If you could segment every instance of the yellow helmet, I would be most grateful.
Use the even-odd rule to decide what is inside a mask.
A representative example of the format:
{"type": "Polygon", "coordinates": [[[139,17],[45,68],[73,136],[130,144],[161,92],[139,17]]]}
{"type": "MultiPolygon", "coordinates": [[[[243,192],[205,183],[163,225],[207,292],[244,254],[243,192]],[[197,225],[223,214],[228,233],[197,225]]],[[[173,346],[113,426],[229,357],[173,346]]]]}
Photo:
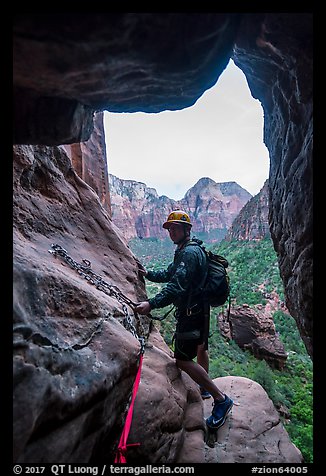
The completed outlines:
{"type": "Polygon", "coordinates": [[[190,227],[192,226],[189,215],[183,211],[181,210],[175,210],[170,213],[168,217],[166,222],[163,224],[163,228],[168,229],[171,223],[181,223],[189,225],[190,227]]]}

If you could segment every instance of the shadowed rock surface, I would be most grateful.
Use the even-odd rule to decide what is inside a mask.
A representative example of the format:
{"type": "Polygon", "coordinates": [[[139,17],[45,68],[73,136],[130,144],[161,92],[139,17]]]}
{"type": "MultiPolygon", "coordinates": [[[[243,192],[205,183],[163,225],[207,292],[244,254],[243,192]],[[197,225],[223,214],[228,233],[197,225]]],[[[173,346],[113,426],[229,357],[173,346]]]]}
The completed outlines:
{"type": "Polygon", "coordinates": [[[312,355],[312,153],[313,137],[312,66],[312,13],[198,13],[169,13],[163,14],[141,13],[80,14],[21,14],[14,17],[14,143],[56,145],[88,141],[93,129],[93,116],[96,111],[129,112],[136,111],[155,112],[179,109],[190,106],[210,87],[215,84],[231,57],[246,76],[253,97],[260,100],[264,111],[264,140],[270,155],[269,198],[269,219],[271,235],[278,255],[281,274],[285,287],[286,305],[295,319],[308,351],[312,355]]]}
{"type": "MultiPolygon", "coordinates": [[[[144,287],[137,275],[137,263],[98,195],[98,176],[91,186],[78,176],[62,147],[48,147],[89,141],[93,130],[95,113],[105,110],[118,112],[135,111],[157,112],[167,109],[178,109],[192,105],[204,91],[215,83],[231,57],[246,75],[252,94],[261,101],[264,109],[264,140],[269,150],[271,163],[269,182],[269,222],[285,288],[287,307],[297,323],[308,350],[312,355],[312,33],[310,14],[170,14],[125,13],[115,14],[16,15],[14,28],[14,144],[14,168],[14,267],[14,462],[50,463],[112,462],[120,435],[136,372],[139,343],[122,324],[124,315],[121,304],[94,287],[75,271],[48,252],[52,243],[61,244],[78,263],[84,258],[90,261],[93,270],[115,285],[134,301],[145,298],[144,287]]],[[[158,435],[149,442],[150,454],[140,445],[135,461],[192,460],[191,447],[197,447],[195,458],[200,458],[199,427],[189,419],[188,402],[196,406],[193,385],[180,374],[175,377],[181,381],[172,383],[174,372],[167,378],[160,374],[159,386],[167,384],[175,389],[172,408],[176,411],[175,399],[181,409],[172,425],[155,427],[158,435]]],[[[150,328],[149,319],[132,319],[138,331],[148,335],[150,328]]],[[[149,366],[144,375],[150,381],[151,370],[149,366]]],[[[169,365],[159,365],[168,373],[169,365]]],[[[91,180],[89,173],[84,180],[91,180]]]]}

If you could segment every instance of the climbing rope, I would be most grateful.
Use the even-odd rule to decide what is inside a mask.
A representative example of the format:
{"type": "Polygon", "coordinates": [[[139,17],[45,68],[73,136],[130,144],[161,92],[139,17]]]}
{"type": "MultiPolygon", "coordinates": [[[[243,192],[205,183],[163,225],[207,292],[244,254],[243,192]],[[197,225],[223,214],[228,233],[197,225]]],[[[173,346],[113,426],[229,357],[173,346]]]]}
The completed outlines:
{"type": "Polygon", "coordinates": [[[72,268],[76,270],[79,274],[91,284],[108,295],[115,298],[122,306],[124,316],[123,325],[140,343],[139,365],[133,388],[131,402],[127,414],[123,430],[118,445],[114,462],[117,463],[126,463],[126,455],[127,447],[140,445],[141,443],[127,444],[128,437],[130,430],[134,405],[135,400],[139,385],[144,352],[145,348],[145,339],[144,335],[139,336],[137,332],[131,316],[128,310],[128,306],[133,310],[135,319],[138,319],[138,325],[142,328],[137,314],[135,310],[136,304],[121,292],[117,286],[108,283],[99,275],[92,271],[90,261],[85,259],[81,260],[83,264],[77,262],[69,256],[66,250],[57,244],[52,244],[52,249],[47,250],[56,257],[59,256],[72,268]]]}
{"type": "Polygon", "coordinates": [[[140,354],[140,360],[138,370],[135,380],[133,388],[131,403],[129,407],[124,426],[119,442],[114,461],[114,463],[126,463],[126,452],[128,447],[133,446],[139,446],[140,443],[127,444],[127,442],[131,426],[134,404],[140,380],[143,357],[143,354],[140,354]]]}

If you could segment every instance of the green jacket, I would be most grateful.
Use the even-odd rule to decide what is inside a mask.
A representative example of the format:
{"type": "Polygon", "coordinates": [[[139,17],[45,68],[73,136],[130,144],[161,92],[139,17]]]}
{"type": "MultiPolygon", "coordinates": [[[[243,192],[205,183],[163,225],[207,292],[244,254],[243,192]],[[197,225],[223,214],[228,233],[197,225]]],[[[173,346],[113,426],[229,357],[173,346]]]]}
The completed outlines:
{"type": "Polygon", "coordinates": [[[175,251],[173,264],[172,262],[166,270],[158,271],[148,271],[146,277],[149,281],[161,283],[167,283],[159,293],[149,300],[152,309],[164,307],[173,304],[179,309],[185,309],[198,301],[199,291],[198,289],[201,285],[205,276],[207,267],[205,254],[199,246],[186,246],[175,251]]]}

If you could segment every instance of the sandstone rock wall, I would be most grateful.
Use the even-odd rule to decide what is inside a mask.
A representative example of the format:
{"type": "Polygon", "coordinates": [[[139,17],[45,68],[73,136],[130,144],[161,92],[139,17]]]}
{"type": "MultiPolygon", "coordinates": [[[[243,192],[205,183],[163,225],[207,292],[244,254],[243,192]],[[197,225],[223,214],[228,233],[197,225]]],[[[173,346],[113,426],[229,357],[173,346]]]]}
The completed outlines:
{"type": "Polygon", "coordinates": [[[227,240],[259,240],[264,238],[270,236],[268,217],[269,213],[269,194],[268,181],[267,179],[264,185],[258,194],[251,198],[240,211],[239,213],[232,223],[225,238],[227,240]]]}
{"type": "MultiPolygon", "coordinates": [[[[84,264],[83,259],[90,261],[91,269],[133,301],[144,299],[144,287],[139,279],[137,262],[116,229],[92,188],[79,178],[62,148],[15,146],[14,151],[14,340],[13,364],[14,368],[13,409],[14,463],[107,463],[113,461],[124,422],[138,363],[140,344],[126,325],[123,303],[113,294],[104,293],[85,279],[68,263],[84,264]],[[64,247],[74,261],[65,262],[51,253],[53,242],[64,247]]],[[[155,328],[151,328],[148,318],[136,319],[129,308],[128,317],[138,333],[147,339],[140,384],[128,443],[141,443],[128,450],[128,463],[186,463],[212,462],[205,457],[203,407],[197,385],[185,374],[177,369],[171,352],[155,328]]],[[[284,461],[284,451],[297,456],[290,461],[301,461],[280,423],[278,429],[257,456],[257,462],[268,462],[273,448],[280,438],[285,449],[278,453],[273,450],[274,463],[284,461]]],[[[268,425],[271,403],[265,396],[260,405],[268,407],[266,418],[268,425]]],[[[234,447],[227,457],[237,462],[239,448],[234,447]]],[[[241,432],[235,426],[233,437],[243,438],[241,432]]],[[[249,407],[244,398],[242,405],[249,407]]]]}
{"type": "Polygon", "coordinates": [[[265,360],[271,367],[283,370],[287,357],[284,346],[276,332],[271,310],[269,305],[264,306],[258,305],[254,308],[244,304],[241,306],[231,306],[230,315],[226,318],[226,313],[220,313],[218,317],[219,327],[222,335],[227,338],[235,341],[241,348],[250,350],[256,358],[265,360]]]}
{"type": "MultiPolygon", "coordinates": [[[[235,403],[224,426],[219,430],[217,443],[214,448],[205,447],[205,462],[210,463],[265,463],[269,464],[282,463],[288,464],[295,463],[303,463],[301,452],[289,441],[288,435],[273,404],[267,397],[265,390],[257,383],[249,379],[242,377],[229,376],[213,379],[222,391],[233,397],[235,403]]],[[[204,415],[208,416],[211,410],[210,401],[204,401],[204,415]]]]}
{"type": "Polygon", "coordinates": [[[283,16],[277,13],[247,16],[238,34],[235,44],[233,59],[246,75],[249,87],[253,96],[261,101],[264,111],[264,140],[270,155],[269,196],[269,221],[271,234],[278,257],[281,275],[285,286],[286,304],[291,314],[295,319],[309,354],[313,352],[312,336],[313,332],[313,253],[312,230],[313,204],[313,174],[312,161],[313,139],[313,115],[312,80],[313,76],[312,37],[312,14],[295,13],[283,16]]]}
{"type": "Polygon", "coordinates": [[[153,237],[166,238],[167,234],[162,225],[171,211],[177,209],[185,210],[190,215],[193,226],[192,233],[209,233],[213,231],[219,231],[222,238],[242,208],[251,197],[250,193],[234,182],[217,183],[209,178],[202,178],[192,187],[188,190],[183,199],[176,201],[165,196],[158,196],[156,190],[148,187],[143,183],[130,180],[122,180],[110,174],[110,189],[112,208],[112,220],[119,228],[128,241],[135,237],[144,238],[153,237]]]}
{"type": "Polygon", "coordinates": [[[135,111],[156,112],[168,109],[174,110],[190,106],[210,87],[215,84],[231,57],[244,73],[253,96],[261,101],[264,109],[264,141],[270,153],[269,202],[270,206],[269,221],[275,248],[278,254],[288,307],[297,324],[308,351],[312,355],[312,198],[313,192],[312,165],[313,124],[312,73],[312,13],[169,13],[165,14],[145,13],[74,14],[18,14],[14,18],[14,143],[57,145],[87,141],[93,129],[93,116],[96,111],[129,112],[135,111]]]}
{"type": "Polygon", "coordinates": [[[109,187],[107,160],[106,150],[105,135],[103,120],[103,113],[96,113],[94,120],[94,129],[89,139],[85,142],[64,145],[62,146],[71,160],[73,168],[82,179],[95,191],[99,198],[102,205],[111,216],[111,203],[109,187]]]}
{"type": "MultiPolygon", "coordinates": [[[[61,149],[37,146],[33,149],[23,144],[61,145],[87,141],[92,133],[95,111],[139,111],[154,112],[191,106],[217,80],[231,56],[246,75],[252,94],[263,103],[265,117],[264,140],[270,152],[269,204],[271,233],[279,258],[288,307],[297,322],[308,351],[312,354],[312,144],[313,140],[312,99],[312,17],[309,13],[209,14],[157,14],[150,13],[72,14],[17,14],[14,23],[14,143],[22,145],[14,150],[14,431],[14,460],[18,462],[74,462],[103,461],[103,450],[110,461],[120,432],[136,369],[138,343],[123,326],[121,308],[48,253],[51,243],[59,241],[72,255],[89,259],[95,269],[135,299],[144,298],[144,291],[137,278],[137,264],[95,193],[74,171],[61,149]]],[[[161,461],[169,457],[167,445],[160,455],[161,461]]],[[[275,439],[279,448],[284,444],[275,439]]]]}
{"type": "MultiPolygon", "coordinates": [[[[98,454],[103,438],[110,453],[113,449],[122,427],[123,417],[137,369],[138,341],[124,328],[124,313],[120,302],[97,289],[66,263],[49,252],[53,243],[59,244],[80,264],[84,258],[90,261],[92,269],[106,280],[123,290],[134,302],[144,297],[144,290],[137,276],[137,263],[114,227],[95,193],[75,172],[68,157],[61,148],[15,146],[14,151],[14,206],[13,210],[14,228],[14,261],[13,265],[14,283],[14,376],[13,405],[14,462],[88,462],[98,454]]],[[[134,325],[148,334],[150,325],[146,319],[138,324],[133,317],[134,325]]]]}

